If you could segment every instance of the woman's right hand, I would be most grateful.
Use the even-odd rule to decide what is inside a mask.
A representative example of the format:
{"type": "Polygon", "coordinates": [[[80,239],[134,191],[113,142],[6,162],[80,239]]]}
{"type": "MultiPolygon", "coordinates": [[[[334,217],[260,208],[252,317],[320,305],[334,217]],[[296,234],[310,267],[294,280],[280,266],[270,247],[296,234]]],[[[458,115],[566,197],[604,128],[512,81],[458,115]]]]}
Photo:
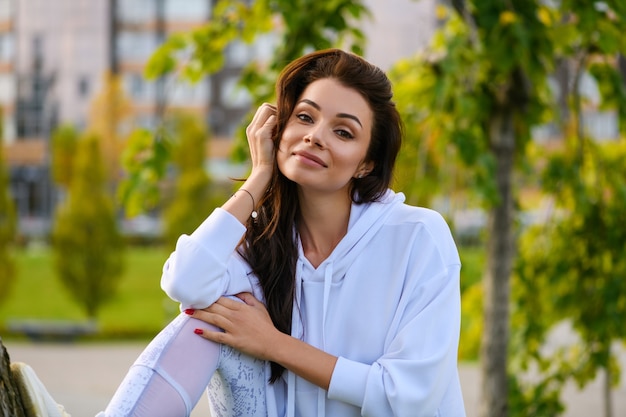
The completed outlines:
{"type": "Polygon", "coordinates": [[[257,110],[251,122],[246,129],[246,134],[250,151],[252,166],[252,170],[251,175],[258,171],[266,171],[271,174],[274,167],[274,161],[275,155],[273,139],[273,133],[277,124],[276,107],[268,103],[263,103],[257,110]]]}
{"type": "Polygon", "coordinates": [[[252,169],[248,177],[240,189],[246,190],[235,192],[231,198],[221,207],[233,215],[243,224],[247,224],[248,220],[258,207],[269,185],[274,168],[275,153],[273,139],[273,133],[277,123],[276,106],[266,103],[259,107],[253,119],[247,128],[246,133],[249,146],[252,164],[252,169]]]}

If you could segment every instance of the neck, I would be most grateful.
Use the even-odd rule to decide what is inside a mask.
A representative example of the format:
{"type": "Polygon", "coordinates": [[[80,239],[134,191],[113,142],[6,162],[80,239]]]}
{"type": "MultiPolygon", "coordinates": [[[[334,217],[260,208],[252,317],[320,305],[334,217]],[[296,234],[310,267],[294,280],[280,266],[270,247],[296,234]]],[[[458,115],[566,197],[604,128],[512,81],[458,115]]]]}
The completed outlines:
{"type": "Polygon", "coordinates": [[[351,200],[347,195],[327,196],[320,198],[313,198],[300,195],[300,216],[297,227],[303,247],[304,255],[315,268],[320,265],[331,253],[347,232],[351,206],[351,200]]]}

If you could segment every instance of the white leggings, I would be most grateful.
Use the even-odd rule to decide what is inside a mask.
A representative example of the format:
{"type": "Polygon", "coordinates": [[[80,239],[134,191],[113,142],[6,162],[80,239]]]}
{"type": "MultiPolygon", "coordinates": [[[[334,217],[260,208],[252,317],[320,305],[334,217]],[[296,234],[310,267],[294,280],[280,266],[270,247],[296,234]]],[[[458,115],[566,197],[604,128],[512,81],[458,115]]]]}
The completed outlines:
{"type": "Polygon", "coordinates": [[[211,417],[232,416],[266,416],[266,378],[264,372],[264,362],[244,354],[227,346],[214,343],[194,334],[194,329],[217,330],[212,326],[182,313],[155,337],[134,363],[104,412],[99,413],[96,417],[188,417],[207,387],[211,417]]]}

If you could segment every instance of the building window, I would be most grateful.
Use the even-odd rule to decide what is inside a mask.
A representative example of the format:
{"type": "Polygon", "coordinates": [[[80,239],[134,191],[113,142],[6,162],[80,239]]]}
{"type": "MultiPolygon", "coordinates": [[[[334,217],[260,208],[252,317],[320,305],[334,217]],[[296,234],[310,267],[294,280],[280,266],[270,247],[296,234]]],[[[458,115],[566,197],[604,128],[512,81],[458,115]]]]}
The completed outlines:
{"type": "Polygon", "coordinates": [[[14,41],[13,34],[9,33],[0,33],[0,62],[9,62],[13,60],[14,54],[14,41]]]}
{"type": "Polygon", "coordinates": [[[122,77],[123,80],[124,90],[133,102],[140,103],[146,103],[154,100],[154,83],[147,82],[140,73],[124,73],[122,77]]]}
{"type": "Polygon", "coordinates": [[[118,0],[117,11],[117,19],[123,23],[144,23],[154,21],[156,13],[156,4],[155,0],[118,0]]]}
{"type": "Polygon", "coordinates": [[[155,33],[135,31],[123,31],[119,33],[117,41],[117,55],[121,60],[134,61],[145,61],[157,47],[157,42],[155,33]]]}
{"type": "Polygon", "coordinates": [[[233,109],[246,108],[250,105],[252,101],[248,91],[238,84],[239,79],[238,76],[232,76],[224,80],[221,86],[221,104],[225,107],[233,109]]]}
{"type": "Polygon", "coordinates": [[[230,43],[226,50],[227,66],[232,68],[243,67],[251,61],[253,57],[253,51],[252,47],[241,41],[237,41],[230,43]]]}
{"type": "Polygon", "coordinates": [[[15,0],[0,0],[0,20],[10,20],[13,16],[13,1],[15,0]]]}
{"type": "Polygon", "coordinates": [[[89,80],[87,76],[81,76],[78,80],[78,95],[80,98],[84,98],[88,97],[90,90],[89,80]]]}
{"type": "Polygon", "coordinates": [[[16,80],[14,75],[9,73],[0,73],[0,104],[12,103],[15,99],[16,95],[16,80]]]}
{"type": "Polygon", "coordinates": [[[170,104],[177,106],[205,106],[209,101],[210,88],[206,79],[193,84],[183,81],[178,81],[173,78],[168,81],[168,91],[170,99],[170,104]]]}
{"type": "Polygon", "coordinates": [[[199,21],[204,21],[210,17],[211,9],[211,0],[165,0],[165,15],[168,20],[199,21]]]}

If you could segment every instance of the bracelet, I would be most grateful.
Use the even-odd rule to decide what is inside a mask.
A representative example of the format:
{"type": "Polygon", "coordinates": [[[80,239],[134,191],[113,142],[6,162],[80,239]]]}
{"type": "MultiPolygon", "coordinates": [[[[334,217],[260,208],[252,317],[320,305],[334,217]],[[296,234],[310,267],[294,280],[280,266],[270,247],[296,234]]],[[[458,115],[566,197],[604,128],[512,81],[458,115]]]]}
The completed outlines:
{"type": "Polygon", "coordinates": [[[237,191],[243,191],[247,193],[250,197],[252,199],[253,209],[251,213],[251,217],[254,219],[256,219],[258,215],[257,211],[255,210],[256,206],[256,204],[253,195],[248,190],[241,188],[237,191]]]}

